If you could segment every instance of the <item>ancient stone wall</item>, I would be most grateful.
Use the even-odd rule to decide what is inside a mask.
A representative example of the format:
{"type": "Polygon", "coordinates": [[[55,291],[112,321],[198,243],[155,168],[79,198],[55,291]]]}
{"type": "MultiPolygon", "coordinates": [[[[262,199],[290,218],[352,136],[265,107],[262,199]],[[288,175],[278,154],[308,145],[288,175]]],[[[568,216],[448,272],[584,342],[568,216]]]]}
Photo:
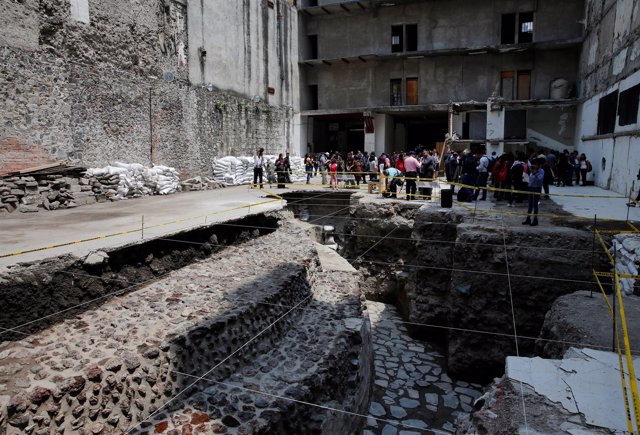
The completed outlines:
{"type": "Polygon", "coordinates": [[[2,99],[0,130],[0,154],[7,157],[0,162],[0,173],[49,162],[67,159],[85,166],[102,166],[117,160],[148,165],[152,163],[176,167],[185,175],[211,175],[213,158],[217,156],[251,153],[256,146],[264,146],[271,154],[288,148],[292,137],[292,108],[270,106],[201,86],[191,86],[188,79],[186,2],[179,1],[141,0],[89,1],[89,25],[72,18],[69,2],[64,0],[25,0],[0,3],[0,15],[11,17],[11,24],[0,30],[0,95],[2,99]]]}
{"type": "Polygon", "coordinates": [[[372,358],[370,328],[359,288],[358,271],[332,271],[328,277],[314,243],[302,229],[285,224],[278,232],[249,241],[167,275],[89,311],[71,317],[43,331],[0,344],[0,432],[10,435],[24,433],[43,435],[53,433],[218,433],[237,429],[239,433],[332,433],[338,428],[350,433],[358,432],[364,420],[356,415],[366,412],[371,384],[372,358]],[[347,411],[329,413],[327,407],[347,411]],[[288,256],[279,255],[286,246],[288,256]],[[335,280],[346,283],[336,287],[335,280]]]}

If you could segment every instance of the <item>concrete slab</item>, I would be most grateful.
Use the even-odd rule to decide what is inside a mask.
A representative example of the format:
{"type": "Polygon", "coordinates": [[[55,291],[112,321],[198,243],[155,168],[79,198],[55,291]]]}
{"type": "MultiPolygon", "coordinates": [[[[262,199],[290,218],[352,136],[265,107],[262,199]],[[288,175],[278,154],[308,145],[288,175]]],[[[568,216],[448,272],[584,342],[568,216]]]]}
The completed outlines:
{"type": "Polygon", "coordinates": [[[141,229],[144,216],[144,238],[165,237],[183,230],[215,222],[227,221],[245,216],[282,208],[284,201],[268,198],[265,192],[241,186],[215,190],[183,193],[167,196],[158,196],[84,206],[78,208],[26,215],[17,213],[0,219],[0,256],[69,243],[64,246],[0,258],[0,269],[21,262],[29,262],[66,254],[71,254],[82,257],[95,250],[112,248],[137,242],[143,238],[141,229]],[[72,242],[93,238],[97,239],[79,243],[72,242]],[[125,233],[109,237],[104,236],[121,232],[125,233]]]}
{"type": "Polygon", "coordinates": [[[621,194],[594,186],[566,186],[564,187],[551,187],[551,193],[554,194],[551,198],[567,212],[575,216],[579,216],[587,218],[593,218],[595,214],[598,219],[607,219],[626,220],[629,211],[629,220],[636,221],[640,221],[640,207],[634,207],[630,208],[625,205],[630,201],[621,194]],[[560,196],[562,195],[573,195],[571,196],[560,196]]]}
{"type": "MultiPolygon", "coordinates": [[[[510,379],[522,382],[532,387],[536,393],[545,396],[553,402],[560,403],[568,412],[584,414],[587,424],[613,430],[618,434],[627,431],[625,409],[620,383],[618,357],[616,353],[585,349],[570,349],[563,360],[551,360],[535,358],[507,357],[506,376],[510,379]]],[[[640,357],[633,359],[636,372],[640,369],[640,357]]]]}

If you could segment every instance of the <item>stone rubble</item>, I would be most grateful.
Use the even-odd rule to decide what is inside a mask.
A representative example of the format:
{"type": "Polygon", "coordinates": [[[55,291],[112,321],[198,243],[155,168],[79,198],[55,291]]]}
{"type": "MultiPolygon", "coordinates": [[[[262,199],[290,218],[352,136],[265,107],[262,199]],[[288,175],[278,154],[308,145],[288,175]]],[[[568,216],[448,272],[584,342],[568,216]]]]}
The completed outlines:
{"type": "Polygon", "coordinates": [[[161,194],[168,194],[184,191],[194,191],[214,189],[225,187],[224,183],[217,182],[206,177],[199,176],[180,181],[178,173],[174,168],[158,165],[150,168],[136,164],[114,163],[114,165],[101,168],[91,168],[87,170],[80,168],[62,173],[36,174],[0,178],[0,214],[17,211],[26,213],[69,208],[100,202],[112,201],[161,194]]]}
{"type": "Polygon", "coordinates": [[[369,413],[373,418],[368,418],[363,435],[387,435],[423,433],[428,429],[450,432],[455,430],[454,423],[458,417],[467,415],[473,410],[472,404],[482,394],[480,385],[451,380],[444,371],[445,357],[428,343],[412,339],[409,335],[395,307],[377,302],[367,301],[367,308],[371,322],[375,361],[375,379],[369,413]]]}
{"type": "MultiPolygon", "coordinates": [[[[636,234],[615,234],[609,253],[614,256],[618,273],[622,274],[639,275],[640,263],[640,236],[636,234]]],[[[635,288],[636,280],[633,278],[620,278],[622,290],[625,295],[640,295],[640,288],[635,288]]]]}

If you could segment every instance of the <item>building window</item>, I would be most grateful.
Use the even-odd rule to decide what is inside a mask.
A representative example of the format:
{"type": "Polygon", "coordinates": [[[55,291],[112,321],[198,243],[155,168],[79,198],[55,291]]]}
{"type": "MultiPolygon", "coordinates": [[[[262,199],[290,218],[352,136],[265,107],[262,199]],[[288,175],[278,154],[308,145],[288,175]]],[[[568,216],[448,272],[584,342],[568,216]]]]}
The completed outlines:
{"type": "Polygon", "coordinates": [[[409,24],[405,25],[394,25],[391,29],[391,51],[394,53],[408,52],[417,51],[418,47],[418,33],[417,24],[409,24]]]}
{"type": "Polygon", "coordinates": [[[405,26],[406,40],[406,51],[411,52],[418,50],[418,33],[417,24],[409,24],[405,26]]]}
{"type": "Polygon", "coordinates": [[[316,110],[319,108],[318,103],[319,105],[318,94],[318,85],[309,85],[308,90],[309,88],[309,104],[308,109],[311,110],[316,110]]]}
{"type": "Polygon", "coordinates": [[[418,105],[418,78],[406,78],[406,105],[418,105]]]}
{"type": "Polygon", "coordinates": [[[392,79],[390,82],[390,106],[402,106],[402,79],[392,79]]]}
{"type": "Polygon", "coordinates": [[[318,59],[318,35],[308,35],[309,49],[309,53],[310,59],[318,59]]]}
{"type": "Polygon", "coordinates": [[[640,84],[639,84],[624,91],[619,93],[618,112],[618,124],[621,126],[631,125],[637,123],[640,98],[640,84]]]}
{"type": "Polygon", "coordinates": [[[534,24],[534,16],[533,12],[524,12],[517,14],[515,13],[503,14],[501,22],[501,44],[529,43],[533,42],[534,24]]]}
{"type": "Polygon", "coordinates": [[[503,71],[501,74],[501,96],[507,100],[528,100],[531,96],[530,92],[531,76],[531,70],[522,70],[520,71],[503,71]]]}
{"type": "Polygon", "coordinates": [[[615,127],[617,103],[618,103],[618,91],[615,91],[601,98],[599,104],[597,130],[598,135],[613,133],[615,127]]]}

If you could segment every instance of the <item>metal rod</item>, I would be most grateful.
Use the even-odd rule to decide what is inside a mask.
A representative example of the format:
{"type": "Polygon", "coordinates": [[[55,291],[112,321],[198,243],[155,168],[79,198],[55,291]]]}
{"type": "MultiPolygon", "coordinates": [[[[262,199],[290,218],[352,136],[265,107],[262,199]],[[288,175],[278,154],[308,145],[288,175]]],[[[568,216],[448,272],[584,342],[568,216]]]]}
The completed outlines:
{"type": "Polygon", "coordinates": [[[616,265],[617,251],[614,244],[614,260],[613,264],[614,270],[614,275],[613,279],[614,281],[612,297],[612,311],[613,313],[612,318],[613,322],[612,337],[612,352],[616,352],[616,294],[618,285],[616,271],[616,265]]]}
{"type": "Polygon", "coordinates": [[[141,222],[141,237],[144,241],[144,215],[142,215],[141,222]]]}
{"type": "MultiPolygon", "coordinates": [[[[591,270],[594,271],[595,263],[595,256],[596,236],[597,220],[597,216],[598,215],[594,214],[593,236],[592,243],[592,249],[591,266],[591,270]]],[[[591,287],[590,293],[590,297],[593,298],[593,289],[595,284],[594,283],[591,287]]],[[[592,279],[595,278],[594,276],[592,279]]]]}

